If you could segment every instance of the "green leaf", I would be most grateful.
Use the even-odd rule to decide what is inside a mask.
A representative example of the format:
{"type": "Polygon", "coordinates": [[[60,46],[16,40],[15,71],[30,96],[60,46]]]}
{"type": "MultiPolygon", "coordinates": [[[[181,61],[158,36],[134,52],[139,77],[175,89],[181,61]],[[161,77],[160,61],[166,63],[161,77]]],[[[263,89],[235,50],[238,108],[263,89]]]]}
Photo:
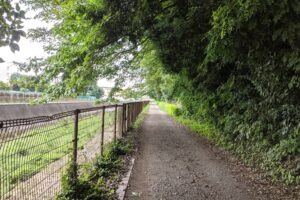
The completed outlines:
{"type": "Polygon", "coordinates": [[[142,193],[143,192],[132,192],[132,196],[137,197],[141,197],[142,193]]]}
{"type": "Polygon", "coordinates": [[[9,45],[12,52],[19,51],[20,49],[19,50],[19,45],[15,43],[12,43],[9,45]]]}

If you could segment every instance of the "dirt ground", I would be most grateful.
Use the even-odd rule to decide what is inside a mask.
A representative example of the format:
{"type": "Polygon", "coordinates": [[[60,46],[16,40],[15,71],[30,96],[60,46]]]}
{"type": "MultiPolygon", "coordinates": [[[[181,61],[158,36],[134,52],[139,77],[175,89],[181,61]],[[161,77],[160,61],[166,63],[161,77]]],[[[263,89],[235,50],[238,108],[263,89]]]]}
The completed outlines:
{"type": "Polygon", "coordinates": [[[265,179],[258,173],[244,166],[240,163],[231,155],[227,152],[217,148],[205,139],[198,136],[192,133],[177,123],[163,112],[155,105],[151,105],[149,113],[146,117],[138,137],[139,143],[138,145],[139,149],[136,156],[136,160],[133,171],[126,194],[125,199],[129,200],[133,200],[137,199],[146,200],[156,199],[161,200],[213,200],[243,200],[266,199],[296,199],[292,194],[294,191],[282,185],[276,185],[265,179]]]}

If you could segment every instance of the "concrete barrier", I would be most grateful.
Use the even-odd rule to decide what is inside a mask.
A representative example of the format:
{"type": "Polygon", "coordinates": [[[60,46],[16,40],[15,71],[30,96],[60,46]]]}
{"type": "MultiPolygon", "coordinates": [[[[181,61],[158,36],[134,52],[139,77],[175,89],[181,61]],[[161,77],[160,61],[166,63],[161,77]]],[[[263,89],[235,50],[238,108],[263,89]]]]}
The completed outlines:
{"type": "Polygon", "coordinates": [[[73,103],[52,103],[36,105],[22,104],[8,104],[0,105],[0,120],[18,119],[34,117],[41,116],[47,116],[59,113],[73,110],[78,109],[93,107],[94,106],[93,102],[80,102],[76,103],[72,102],[73,103]]]}

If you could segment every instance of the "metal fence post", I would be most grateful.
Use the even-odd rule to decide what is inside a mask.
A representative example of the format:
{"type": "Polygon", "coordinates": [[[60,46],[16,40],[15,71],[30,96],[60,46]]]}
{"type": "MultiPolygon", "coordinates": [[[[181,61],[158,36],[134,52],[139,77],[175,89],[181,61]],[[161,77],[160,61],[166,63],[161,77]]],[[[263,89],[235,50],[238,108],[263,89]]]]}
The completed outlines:
{"type": "Polygon", "coordinates": [[[131,126],[131,114],[130,116],[131,112],[131,108],[132,106],[130,103],[128,106],[128,114],[127,112],[128,116],[128,130],[126,131],[129,131],[131,126]]]}
{"type": "Polygon", "coordinates": [[[125,131],[129,131],[130,127],[130,116],[131,106],[132,105],[128,104],[127,118],[127,130],[125,131]]]}
{"type": "Polygon", "coordinates": [[[130,124],[130,128],[132,128],[133,122],[133,116],[134,108],[134,104],[135,103],[131,104],[131,108],[130,117],[131,119],[130,122],[131,120],[130,124]]]}
{"type": "Polygon", "coordinates": [[[123,137],[124,127],[124,104],[122,104],[122,113],[121,126],[121,137],[123,137]]]}
{"type": "Polygon", "coordinates": [[[73,159],[72,157],[73,163],[73,174],[75,179],[77,179],[77,161],[78,145],[78,130],[79,120],[79,116],[80,110],[78,109],[77,108],[74,112],[75,117],[74,120],[74,128],[73,149],[73,159]]]}
{"type": "Polygon", "coordinates": [[[101,142],[100,146],[101,150],[101,156],[103,156],[103,152],[104,148],[103,145],[104,147],[104,136],[105,122],[105,106],[103,106],[102,111],[102,123],[101,138],[101,142]]]}
{"type": "Polygon", "coordinates": [[[128,107],[127,115],[127,119],[128,123],[127,121],[128,124],[127,129],[127,133],[129,131],[130,127],[131,120],[130,116],[131,110],[131,105],[129,102],[128,107]]]}
{"type": "Polygon", "coordinates": [[[118,112],[117,114],[118,108],[116,103],[115,107],[115,111],[114,126],[114,142],[116,142],[116,138],[117,126],[117,116],[118,112]]]}
{"type": "Polygon", "coordinates": [[[124,107],[124,137],[126,135],[127,129],[127,105],[129,104],[125,104],[124,107]]]}
{"type": "Polygon", "coordinates": [[[136,107],[138,103],[135,103],[133,107],[133,122],[135,122],[136,118],[136,107]]]}

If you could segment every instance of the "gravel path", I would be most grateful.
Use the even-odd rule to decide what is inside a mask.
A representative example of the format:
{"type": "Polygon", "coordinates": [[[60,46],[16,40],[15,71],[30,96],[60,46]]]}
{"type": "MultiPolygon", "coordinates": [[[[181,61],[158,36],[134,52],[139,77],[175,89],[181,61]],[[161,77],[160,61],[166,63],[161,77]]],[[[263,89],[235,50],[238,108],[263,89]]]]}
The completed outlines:
{"type": "MultiPolygon", "coordinates": [[[[146,117],[139,134],[139,149],[133,171],[126,194],[125,199],[141,199],[146,200],[150,199],[175,200],[199,200],[212,199],[229,200],[233,199],[242,200],[265,199],[277,199],[276,196],[271,195],[266,192],[263,193],[255,188],[247,176],[241,176],[240,166],[234,166],[226,159],[224,159],[216,148],[211,145],[208,141],[191,133],[185,128],[175,122],[163,112],[155,105],[151,105],[149,113],[146,117]]],[[[277,195],[281,199],[290,199],[288,198],[281,198],[277,195]]]]}

